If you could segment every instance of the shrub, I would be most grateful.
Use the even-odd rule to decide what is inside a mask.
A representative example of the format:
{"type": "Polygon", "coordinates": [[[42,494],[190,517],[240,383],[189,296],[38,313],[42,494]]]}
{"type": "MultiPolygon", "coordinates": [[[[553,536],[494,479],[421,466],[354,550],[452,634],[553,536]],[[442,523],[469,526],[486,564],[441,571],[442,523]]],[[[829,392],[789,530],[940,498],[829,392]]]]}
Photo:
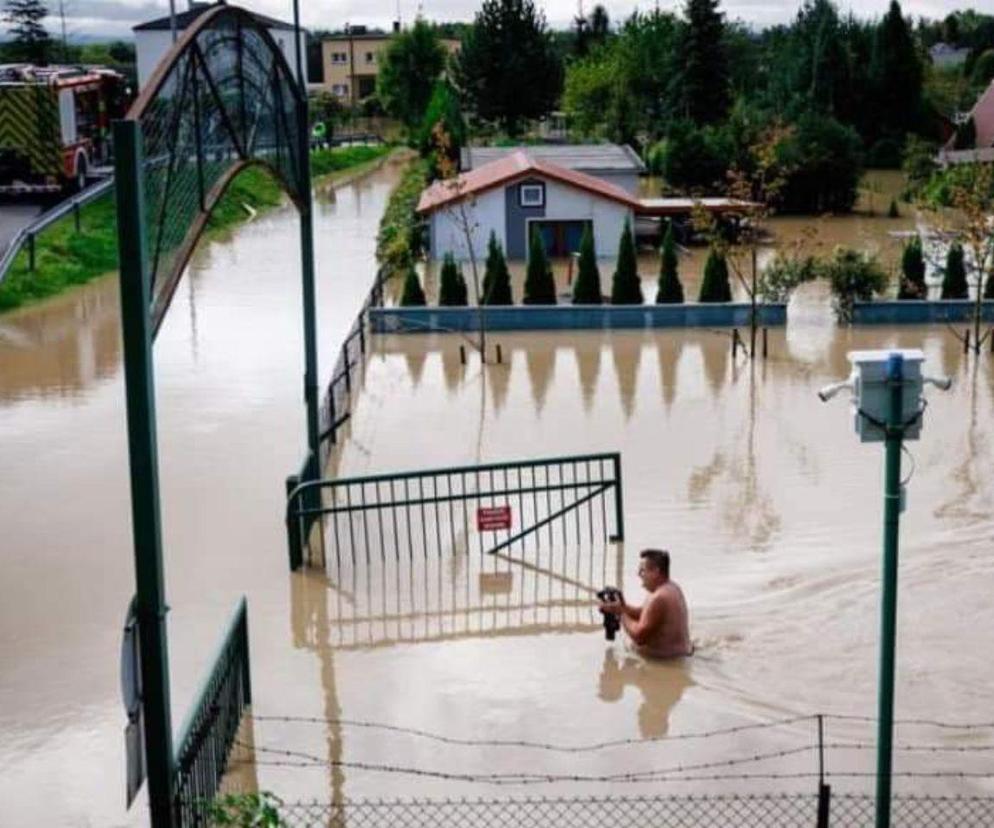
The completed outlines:
{"type": "Polygon", "coordinates": [[[611,303],[627,305],[642,304],[644,299],[638,274],[634,240],[630,224],[626,217],[619,242],[619,249],[617,262],[612,281],[611,303]]]}
{"type": "Polygon", "coordinates": [[[901,267],[902,275],[898,293],[898,299],[927,299],[927,288],[925,280],[925,265],[920,237],[915,236],[903,250],[901,267]]]}
{"type": "Polygon", "coordinates": [[[963,247],[959,244],[954,242],[949,249],[947,255],[941,295],[941,299],[964,299],[969,298],[969,290],[966,272],[963,247]]]}
{"type": "Polygon", "coordinates": [[[716,250],[712,247],[705,265],[704,274],[700,289],[698,301],[702,303],[715,303],[730,302],[732,298],[727,265],[725,258],[716,250]]]}
{"type": "Polygon", "coordinates": [[[762,272],[758,292],[764,302],[777,303],[785,303],[789,300],[791,292],[799,285],[816,279],[819,275],[817,262],[813,256],[795,257],[778,253],[762,272]]]}
{"type": "Polygon", "coordinates": [[[870,301],[874,295],[884,291],[888,281],[886,273],[874,257],[856,250],[838,247],[831,259],[822,266],[822,273],[829,280],[833,296],[833,304],[838,320],[845,324],[852,320],[853,307],[855,300],[870,301]]]}
{"type": "Polygon", "coordinates": [[[279,811],[282,801],[271,793],[265,791],[260,793],[245,793],[221,795],[211,802],[209,809],[209,824],[213,826],[230,826],[230,828],[279,828],[285,824],[282,820],[279,811]]]}
{"type": "Polygon", "coordinates": [[[468,302],[468,291],[466,282],[460,269],[451,253],[445,253],[440,273],[439,306],[466,306],[468,302]]]}
{"type": "Polygon", "coordinates": [[[423,248],[421,223],[415,211],[420,194],[427,185],[429,165],[423,161],[415,161],[405,170],[398,185],[391,194],[380,223],[377,239],[376,257],[389,276],[403,272],[408,264],[419,256],[423,248]]]}
{"type": "Polygon", "coordinates": [[[513,305],[513,300],[510,281],[510,275],[502,249],[498,242],[494,231],[492,231],[488,242],[488,250],[482,289],[483,289],[482,305],[513,305]]]}
{"type": "Polygon", "coordinates": [[[591,229],[588,224],[584,230],[581,240],[580,246],[577,278],[574,282],[572,298],[573,304],[602,304],[602,297],[600,283],[600,276],[596,260],[595,245],[591,229]]]}
{"type": "Polygon", "coordinates": [[[786,184],[781,193],[780,211],[787,212],[817,213],[850,211],[856,199],[858,184],[862,174],[861,140],[855,131],[832,118],[814,113],[807,113],[798,119],[795,131],[777,148],[778,162],[790,171],[786,184]]]}
{"type": "Polygon", "coordinates": [[[407,265],[400,303],[403,307],[426,306],[426,298],[414,265],[412,263],[407,265]]]}
{"type": "Polygon", "coordinates": [[[663,174],[663,170],[666,157],[666,145],[665,141],[658,141],[648,148],[645,161],[648,173],[654,176],[659,176],[663,174]]]}
{"type": "Polygon", "coordinates": [[[661,253],[661,268],[656,299],[656,304],[678,304],[684,302],[684,291],[678,275],[678,258],[674,236],[672,222],[669,222],[663,241],[661,253]]]}
{"type": "Polygon", "coordinates": [[[547,257],[542,236],[538,230],[534,230],[531,235],[523,300],[523,304],[557,304],[556,288],[551,266],[547,257]]]}

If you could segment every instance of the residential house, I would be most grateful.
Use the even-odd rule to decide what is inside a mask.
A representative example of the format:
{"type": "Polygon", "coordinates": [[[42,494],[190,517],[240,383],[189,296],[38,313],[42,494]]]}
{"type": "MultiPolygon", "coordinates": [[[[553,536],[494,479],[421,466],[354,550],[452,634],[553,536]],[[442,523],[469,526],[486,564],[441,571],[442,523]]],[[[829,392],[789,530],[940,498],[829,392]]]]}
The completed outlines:
{"type": "MultiPolygon", "coordinates": [[[[994,147],[994,81],[993,79],[986,89],[979,97],[971,110],[961,121],[966,122],[969,118],[973,120],[976,133],[976,141],[974,146],[978,150],[987,150],[994,147]]],[[[952,160],[949,156],[955,141],[955,136],[947,141],[944,151],[940,153],[940,162],[952,160]]]]}
{"type": "MultiPolygon", "coordinates": [[[[144,87],[160,62],[173,45],[172,19],[168,15],[133,26],[135,40],[138,84],[140,89],[144,87]]],[[[256,18],[262,21],[287,60],[293,70],[296,65],[296,53],[294,47],[294,26],[290,23],[255,13],[256,18]]],[[[188,10],[175,14],[177,39],[202,15],[217,6],[225,4],[223,0],[215,3],[193,2],[188,10]]],[[[306,56],[306,31],[302,29],[300,33],[301,56],[306,56]]]]}
{"type": "Polygon", "coordinates": [[[967,47],[957,47],[944,42],[940,42],[933,45],[929,50],[929,56],[933,66],[943,69],[956,67],[964,64],[971,50],[967,47]]]}
{"type": "Polygon", "coordinates": [[[618,184],[535,157],[535,153],[519,149],[473,168],[453,179],[436,181],[422,193],[416,212],[428,220],[430,255],[437,260],[450,252],[463,261],[469,258],[470,244],[477,259],[485,257],[488,240],[492,231],[508,257],[513,260],[526,260],[530,232],[540,231],[550,256],[563,256],[577,251],[584,229],[591,226],[598,256],[616,257],[625,220],[631,223],[640,203],[633,195],[618,184]]]}
{"type": "MultiPolygon", "coordinates": [[[[323,88],[344,102],[353,105],[375,94],[377,76],[383,57],[391,41],[400,31],[400,23],[395,21],[391,32],[359,26],[347,26],[345,30],[322,39],[321,49],[323,88]]],[[[442,38],[441,42],[450,55],[459,49],[458,39],[442,38]]]]}
{"type": "Polygon", "coordinates": [[[618,186],[633,196],[638,195],[639,179],[647,169],[637,154],[630,146],[606,143],[579,145],[544,145],[501,147],[465,147],[461,154],[461,167],[463,171],[468,171],[521,151],[532,159],[587,174],[618,186]]]}

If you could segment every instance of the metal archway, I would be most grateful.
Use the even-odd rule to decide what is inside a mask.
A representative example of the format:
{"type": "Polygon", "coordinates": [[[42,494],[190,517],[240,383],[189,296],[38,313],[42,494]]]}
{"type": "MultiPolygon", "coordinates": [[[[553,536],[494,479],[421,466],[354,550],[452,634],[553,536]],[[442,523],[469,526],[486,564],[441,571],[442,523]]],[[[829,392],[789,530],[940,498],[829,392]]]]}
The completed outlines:
{"type": "MultiPolygon", "coordinates": [[[[246,10],[220,4],[203,13],[173,46],[124,120],[114,123],[115,172],[134,555],[145,758],[152,828],[176,828],[185,822],[178,805],[178,760],[173,748],[159,495],[152,345],[183,272],[215,206],[238,173],[252,164],[266,167],[297,206],[300,216],[307,439],[309,450],[308,477],[317,477],[318,445],[317,369],[312,217],[306,99],[299,31],[299,3],[294,1],[296,76],[265,26],[246,10]]],[[[224,764],[217,752],[227,753],[231,735],[206,741],[210,771],[195,789],[213,797],[224,764]]],[[[212,721],[217,703],[207,690],[193,712],[193,721],[212,721]]],[[[212,677],[224,666],[222,653],[211,670],[212,677]]],[[[247,632],[242,669],[247,673],[247,632]]]]}

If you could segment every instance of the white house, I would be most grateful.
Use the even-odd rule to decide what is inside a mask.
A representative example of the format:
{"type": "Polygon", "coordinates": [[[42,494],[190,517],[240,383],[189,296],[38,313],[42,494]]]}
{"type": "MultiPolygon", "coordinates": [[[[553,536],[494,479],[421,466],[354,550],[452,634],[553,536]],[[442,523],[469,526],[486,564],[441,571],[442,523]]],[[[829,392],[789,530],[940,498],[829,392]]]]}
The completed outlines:
{"type": "MultiPolygon", "coordinates": [[[[163,57],[173,45],[171,18],[167,15],[138,25],[133,28],[135,39],[138,82],[139,88],[143,88],[163,57]]],[[[292,24],[262,15],[255,14],[265,25],[286,58],[291,68],[296,69],[296,58],[294,46],[294,28],[292,24]]],[[[191,2],[188,10],[176,14],[177,38],[203,14],[218,5],[224,5],[224,0],[215,3],[191,2]]],[[[301,58],[306,61],[306,31],[301,29],[301,58]]]]}
{"type": "Polygon", "coordinates": [[[462,261],[469,258],[470,242],[476,257],[483,258],[492,231],[509,259],[522,260],[527,258],[528,241],[533,228],[542,234],[547,252],[553,256],[562,256],[577,251],[584,228],[591,225],[597,256],[615,257],[626,218],[631,223],[640,202],[620,186],[593,176],[537,159],[521,150],[468,171],[454,179],[437,181],[422,193],[417,209],[418,214],[428,219],[430,230],[430,255],[438,260],[449,252],[462,261]]]}

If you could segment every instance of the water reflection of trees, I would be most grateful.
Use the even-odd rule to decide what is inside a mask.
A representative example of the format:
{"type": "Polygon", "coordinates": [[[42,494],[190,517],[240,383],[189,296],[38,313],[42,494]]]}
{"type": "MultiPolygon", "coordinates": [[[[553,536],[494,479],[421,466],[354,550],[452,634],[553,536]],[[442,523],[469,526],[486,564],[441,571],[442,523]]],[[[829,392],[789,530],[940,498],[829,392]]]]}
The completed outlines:
{"type": "Polygon", "coordinates": [[[525,356],[532,397],[538,413],[541,413],[546,401],[547,393],[555,372],[556,351],[554,347],[538,347],[534,346],[526,349],[525,356]]]}
{"type": "Polygon", "coordinates": [[[588,414],[591,409],[599,378],[602,346],[601,337],[581,336],[574,346],[574,351],[584,409],[588,414]]]}
{"type": "Polygon", "coordinates": [[[611,346],[614,367],[617,380],[621,405],[625,420],[630,420],[635,410],[637,391],[637,384],[643,344],[641,336],[628,334],[612,337],[611,346]]]}

